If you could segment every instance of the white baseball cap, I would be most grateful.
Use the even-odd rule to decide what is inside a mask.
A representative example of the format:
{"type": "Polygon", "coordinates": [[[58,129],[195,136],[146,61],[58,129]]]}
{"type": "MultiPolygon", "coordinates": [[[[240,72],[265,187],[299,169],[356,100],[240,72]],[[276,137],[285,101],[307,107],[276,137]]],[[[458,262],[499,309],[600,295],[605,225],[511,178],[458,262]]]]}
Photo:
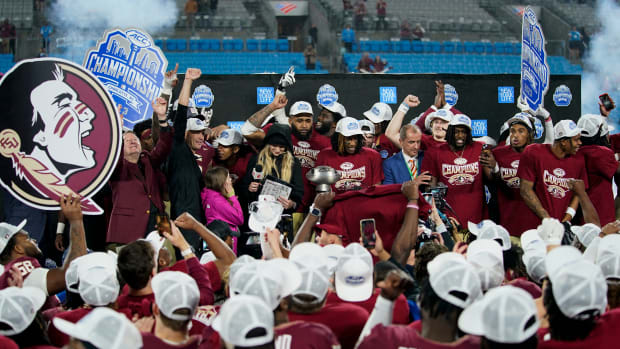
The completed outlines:
{"type": "Polygon", "coordinates": [[[429,275],[429,283],[439,298],[451,304],[464,309],[472,303],[482,295],[481,284],[480,280],[474,269],[465,259],[462,255],[452,252],[446,252],[440,254],[427,264],[427,268],[429,275]]]}
{"type": "Polygon", "coordinates": [[[464,309],[458,320],[458,326],[465,333],[484,337],[495,342],[509,344],[516,344],[524,342],[536,334],[540,324],[537,315],[537,308],[531,295],[522,289],[510,285],[495,288],[486,293],[483,298],[464,309]]]}
{"type": "Polygon", "coordinates": [[[46,296],[43,291],[38,288],[25,286],[21,288],[15,287],[10,287],[0,290],[0,309],[3,309],[0,313],[0,323],[6,324],[8,328],[0,330],[0,335],[6,336],[10,336],[18,334],[22,332],[29,327],[39,310],[45,302],[46,296]]]}
{"type": "Polygon", "coordinates": [[[115,253],[111,252],[106,253],[102,252],[93,252],[75,259],[71,263],[65,277],[68,291],[79,293],[86,304],[97,306],[102,306],[107,305],[113,302],[118,298],[120,287],[117,276],[117,257],[115,253]]]}
{"type": "Polygon", "coordinates": [[[501,245],[503,250],[506,251],[510,249],[511,247],[510,235],[506,229],[490,220],[484,220],[477,224],[471,223],[473,222],[468,222],[468,227],[469,231],[479,239],[485,239],[496,240],[501,245]]]}
{"type": "Polygon", "coordinates": [[[553,274],[557,274],[559,270],[560,270],[569,265],[584,258],[579,250],[572,246],[563,245],[555,248],[549,252],[546,256],[545,261],[545,267],[548,275],[553,274]]]}
{"type": "Polygon", "coordinates": [[[192,318],[200,300],[200,293],[195,280],[186,273],[174,271],[166,271],[156,274],[151,281],[151,285],[155,298],[155,302],[163,314],[170,319],[184,321],[192,318]],[[190,311],[188,315],[180,314],[175,314],[175,310],[186,309],[190,311]]]}
{"type": "Polygon", "coordinates": [[[289,260],[279,258],[267,261],[257,260],[251,263],[245,265],[238,270],[230,280],[230,291],[231,297],[242,295],[253,295],[260,298],[275,311],[281,300],[292,293],[301,283],[301,277],[295,265],[289,260]]]}
{"type": "Polygon", "coordinates": [[[312,116],[313,114],[313,110],[311,104],[305,101],[296,101],[291,107],[289,112],[289,116],[295,116],[301,114],[308,114],[312,116]]]}
{"type": "Polygon", "coordinates": [[[473,138],[474,141],[482,143],[488,145],[492,147],[496,147],[497,145],[497,143],[495,139],[489,136],[483,136],[479,137],[473,138]]]}
{"type": "Polygon", "coordinates": [[[523,124],[531,130],[535,129],[534,128],[531,121],[528,113],[525,112],[521,112],[516,114],[507,120],[506,123],[509,127],[516,123],[521,123],[523,124]]]}
{"type": "Polygon", "coordinates": [[[283,210],[283,206],[272,197],[268,200],[260,200],[251,203],[249,208],[250,214],[248,224],[250,229],[255,232],[264,233],[268,229],[274,229],[279,221],[280,221],[283,210]]]}
{"type": "Polygon", "coordinates": [[[585,114],[580,117],[577,123],[577,127],[581,128],[581,132],[582,136],[591,137],[595,136],[601,130],[600,136],[606,136],[609,132],[609,128],[605,118],[600,115],[592,114],[585,114]]]}
{"type": "Polygon", "coordinates": [[[352,243],[346,246],[338,261],[335,274],[335,280],[336,292],[339,298],[345,301],[354,302],[366,301],[372,295],[373,287],[373,263],[371,253],[359,243],[352,243]]]}
{"type": "Polygon", "coordinates": [[[247,295],[240,295],[228,299],[220,309],[219,313],[215,318],[212,325],[213,329],[217,331],[222,339],[227,343],[239,347],[253,347],[263,345],[274,340],[274,317],[273,312],[263,300],[255,296],[247,295]]]}
{"type": "Polygon", "coordinates": [[[521,235],[520,240],[521,246],[524,251],[530,250],[531,249],[542,250],[546,253],[546,245],[538,233],[537,229],[531,229],[526,231],[521,235]]]}
{"type": "Polygon", "coordinates": [[[526,268],[526,271],[530,278],[537,283],[541,283],[546,275],[546,266],[545,262],[546,258],[546,254],[545,250],[535,249],[529,249],[525,250],[522,256],[522,260],[526,268]]]}
{"type": "Polygon", "coordinates": [[[591,223],[588,223],[581,226],[571,226],[571,230],[577,237],[580,243],[587,248],[596,236],[597,238],[601,232],[601,228],[596,225],[591,223]]]}
{"type": "Polygon", "coordinates": [[[334,244],[329,244],[322,247],[323,250],[328,259],[328,266],[330,275],[333,275],[337,267],[339,258],[343,254],[344,248],[342,245],[334,244]]]}
{"type": "Polygon", "coordinates": [[[426,117],[425,122],[425,128],[430,131],[432,121],[436,119],[440,119],[446,121],[446,122],[450,122],[454,116],[454,114],[448,109],[443,109],[443,108],[435,111],[431,113],[426,117]]]}
{"type": "Polygon", "coordinates": [[[292,294],[295,301],[303,303],[316,304],[322,303],[328,291],[330,285],[328,265],[322,258],[317,259],[310,255],[302,255],[297,257],[292,261],[297,267],[301,276],[301,284],[292,294]],[[309,302],[300,300],[299,296],[311,296],[315,298],[314,300],[309,302]]]}
{"type": "Polygon", "coordinates": [[[198,118],[193,118],[193,117],[187,119],[187,123],[186,130],[189,131],[202,131],[206,129],[207,128],[207,124],[202,120],[198,118]]]}
{"type": "Polygon", "coordinates": [[[507,122],[505,122],[501,125],[500,130],[500,135],[504,134],[503,133],[509,129],[509,126],[507,122]]]}
{"type": "Polygon", "coordinates": [[[97,307],[90,312],[76,323],[71,322],[57,317],[53,318],[53,325],[60,331],[71,337],[91,343],[97,348],[116,349],[135,349],[142,348],[143,344],[141,334],[131,321],[124,315],[106,307],[97,307]]]}
{"type": "Polygon", "coordinates": [[[504,266],[502,249],[498,242],[492,240],[482,239],[478,239],[469,244],[467,251],[467,260],[475,269],[481,282],[481,288],[484,291],[500,286],[504,279],[504,266]]]}
{"type": "Polygon", "coordinates": [[[599,266],[582,258],[569,264],[561,267],[552,271],[547,268],[549,279],[551,283],[554,299],[560,310],[567,317],[573,319],[587,319],[604,313],[607,303],[607,284],[599,266]]]}
{"type": "Polygon", "coordinates": [[[145,240],[150,243],[153,248],[154,252],[155,262],[156,266],[159,252],[163,247],[165,243],[166,239],[165,237],[161,236],[157,230],[151,232],[146,236],[145,240]]]}
{"type": "Polygon", "coordinates": [[[449,126],[465,126],[471,131],[472,127],[471,124],[471,120],[467,115],[463,114],[457,114],[455,115],[454,115],[450,122],[449,126]]]}
{"type": "Polygon", "coordinates": [[[611,234],[601,238],[601,239],[597,253],[596,262],[600,267],[605,278],[616,278],[620,279],[620,234],[611,234]]]}
{"type": "Polygon", "coordinates": [[[235,261],[230,265],[229,270],[229,280],[232,280],[235,276],[236,272],[246,265],[252,263],[256,261],[256,259],[249,255],[242,255],[235,259],[235,261]]]}
{"type": "Polygon", "coordinates": [[[570,138],[582,134],[582,129],[577,126],[574,121],[570,120],[560,120],[554,127],[554,135],[556,140],[563,138],[570,138]]]}
{"type": "Polygon", "coordinates": [[[305,256],[309,256],[315,259],[320,260],[320,263],[328,265],[329,261],[328,257],[324,249],[319,245],[315,243],[309,242],[304,242],[295,245],[289,254],[289,260],[293,261],[297,260],[305,256]]]}
{"type": "Polygon", "coordinates": [[[233,129],[227,129],[223,131],[222,131],[220,135],[215,141],[218,145],[226,146],[237,145],[241,145],[243,142],[243,137],[241,133],[237,130],[233,129]]]}
{"type": "Polygon", "coordinates": [[[357,135],[362,135],[363,133],[360,126],[359,121],[351,117],[344,117],[337,122],[335,132],[339,133],[346,137],[357,135]]]}
{"type": "Polygon", "coordinates": [[[373,123],[369,120],[363,119],[365,120],[359,120],[360,128],[365,135],[366,133],[374,135],[375,133],[375,127],[373,123]]]}
{"type": "Polygon", "coordinates": [[[384,121],[388,121],[392,119],[392,110],[388,104],[382,102],[378,102],[373,105],[370,109],[363,113],[364,117],[365,117],[374,123],[380,123],[384,121]]]}
{"type": "Polygon", "coordinates": [[[346,117],[346,110],[344,106],[340,103],[336,101],[329,104],[325,104],[319,103],[320,106],[325,109],[333,113],[336,113],[342,116],[342,117],[346,117]]]}
{"type": "Polygon", "coordinates": [[[10,239],[17,233],[22,230],[27,223],[25,218],[17,227],[8,223],[2,222],[0,224],[0,253],[2,253],[6,247],[10,239]]]}

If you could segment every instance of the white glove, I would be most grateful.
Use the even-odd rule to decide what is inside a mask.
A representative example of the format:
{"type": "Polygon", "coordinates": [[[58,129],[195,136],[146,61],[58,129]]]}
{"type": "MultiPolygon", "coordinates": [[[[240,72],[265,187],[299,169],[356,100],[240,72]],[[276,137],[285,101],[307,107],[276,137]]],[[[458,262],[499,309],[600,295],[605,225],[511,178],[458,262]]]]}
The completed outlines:
{"type": "Polygon", "coordinates": [[[526,101],[523,99],[521,95],[519,95],[517,102],[517,108],[523,112],[526,112],[531,109],[530,108],[526,101]]]}
{"type": "Polygon", "coordinates": [[[537,111],[536,114],[536,115],[540,117],[544,120],[546,120],[550,115],[550,114],[544,107],[540,106],[537,111]]]}
{"type": "Polygon", "coordinates": [[[545,243],[547,245],[560,245],[565,231],[564,227],[560,221],[554,218],[546,218],[542,220],[542,224],[537,227],[538,234],[545,243]]]}
{"type": "Polygon", "coordinates": [[[287,72],[281,76],[278,86],[278,90],[283,91],[285,91],[286,88],[291,86],[295,84],[295,77],[294,66],[291,66],[287,72]]]}
{"type": "Polygon", "coordinates": [[[164,83],[162,90],[162,94],[172,95],[172,83],[176,80],[178,80],[176,72],[175,72],[169,76],[165,76],[164,83]]]}

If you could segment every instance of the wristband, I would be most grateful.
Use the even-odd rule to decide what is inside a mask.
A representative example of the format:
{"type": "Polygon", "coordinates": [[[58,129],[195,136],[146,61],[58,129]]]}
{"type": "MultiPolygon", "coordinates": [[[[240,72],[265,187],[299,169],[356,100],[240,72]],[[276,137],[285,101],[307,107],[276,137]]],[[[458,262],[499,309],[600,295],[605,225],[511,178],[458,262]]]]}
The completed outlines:
{"type": "Polygon", "coordinates": [[[498,173],[500,170],[498,165],[497,162],[493,170],[493,173],[498,173]]]}
{"type": "Polygon", "coordinates": [[[567,208],[565,213],[571,215],[571,217],[574,217],[576,213],[576,210],[571,207],[569,207],[567,208]]]}
{"type": "Polygon", "coordinates": [[[181,255],[184,257],[188,256],[194,253],[193,252],[193,251],[191,247],[190,247],[186,249],[182,251],[181,250],[181,255]]]}
{"type": "Polygon", "coordinates": [[[552,120],[551,116],[548,116],[545,120],[546,123],[552,121],[552,120]]]}
{"type": "Polygon", "coordinates": [[[65,226],[65,223],[59,222],[58,221],[57,226],[56,234],[59,235],[63,234],[65,226]]]}
{"type": "Polygon", "coordinates": [[[406,114],[410,108],[406,103],[401,103],[399,107],[398,106],[398,111],[403,113],[406,114]]]}
{"type": "Polygon", "coordinates": [[[410,208],[412,208],[418,210],[419,210],[419,206],[416,204],[410,203],[405,207],[410,208]]]}
{"type": "Polygon", "coordinates": [[[620,154],[618,153],[616,153],[615,156],[616,161],[619,161],[620,159],[620,154]]]}

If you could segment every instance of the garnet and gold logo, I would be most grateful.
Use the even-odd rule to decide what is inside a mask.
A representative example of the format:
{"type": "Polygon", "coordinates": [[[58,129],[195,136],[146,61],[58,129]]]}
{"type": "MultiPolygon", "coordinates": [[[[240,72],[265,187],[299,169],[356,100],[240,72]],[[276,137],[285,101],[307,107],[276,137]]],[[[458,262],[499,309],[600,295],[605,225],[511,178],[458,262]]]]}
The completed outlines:
{"type": "Polygon", "coordinates": [[[80,66],[65,60],[53,58],[42,58],[22,61],[13,67],[0,81],[0,100],[6,113],[0,120],[0,179],[2,186],[20,201],[35,208],[47,210],[59,210],[58,200],[64,195],[82,196],[82,211],[87,214],[100,214],[104,212],[90,198],[107,182],[120,156],[121,144],[121,125],[114,103],[104,86],[89,72],[80,66]]]}

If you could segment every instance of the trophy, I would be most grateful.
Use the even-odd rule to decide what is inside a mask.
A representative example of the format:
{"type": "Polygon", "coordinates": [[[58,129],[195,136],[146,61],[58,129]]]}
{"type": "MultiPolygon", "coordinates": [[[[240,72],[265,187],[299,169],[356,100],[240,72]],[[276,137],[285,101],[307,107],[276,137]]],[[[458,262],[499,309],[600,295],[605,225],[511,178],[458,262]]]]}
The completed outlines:
{"type": "Polygon", "coordinates": [[[316,184],[316,193],[331,192],[331,185],[335,183],[340,179],[340,175],[338,174],[336,170],[331,167],[327,166],[317,166],[309,171],[306,176],[308,180],[316,184]]]}

